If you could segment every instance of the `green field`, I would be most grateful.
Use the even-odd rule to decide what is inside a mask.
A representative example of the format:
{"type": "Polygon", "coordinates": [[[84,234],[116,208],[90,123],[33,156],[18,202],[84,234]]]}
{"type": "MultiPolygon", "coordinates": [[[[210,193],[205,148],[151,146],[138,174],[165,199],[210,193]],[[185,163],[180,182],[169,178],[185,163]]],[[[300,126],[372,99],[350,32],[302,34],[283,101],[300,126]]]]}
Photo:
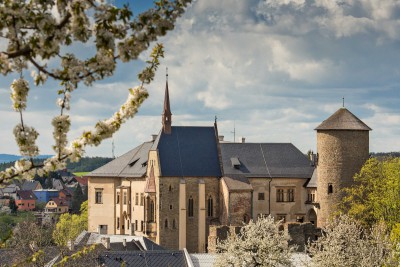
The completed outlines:
{"type": "Polygon", "coordinates": [[[89,172],[76,172],[72,173],[76,176],[80,176],[79,177],[87,175],[89,172]]]}

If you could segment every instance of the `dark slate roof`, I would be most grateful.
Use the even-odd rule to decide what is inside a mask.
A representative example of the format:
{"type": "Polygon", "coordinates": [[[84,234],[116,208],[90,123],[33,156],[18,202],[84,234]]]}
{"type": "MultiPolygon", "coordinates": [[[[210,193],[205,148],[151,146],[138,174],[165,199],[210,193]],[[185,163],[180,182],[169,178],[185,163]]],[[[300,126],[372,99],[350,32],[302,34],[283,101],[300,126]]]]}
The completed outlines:
{"type": "Polygon", "coordinates": [[[37,186],[39,183],[39,181],[26,180],[22,185],[21,190],[35,190],[37,186]]]}
{"type": "Polygon", "coordinates": [[[224,171],[224,175],[232,178],[243,177],[270,177],[275,178],[279,177],[288,178],[311,178],[314,167],[312,167],[308,158],[291,143],[220,143],[224,171]],[[241,165],[236,167],[232,165],[231,158],[237,157],[241,165]]]}
{"type": "Polygon", "coordinates": [[[210,176],[221,177],[221,172],[219,163],[216,136],[214,127],[196,127],[174,126],[173,125],[171,134],[162,133],[156,141],[161,167],[161,176],[210,176]]]}
{"type": "Polygon", "coordinates": [[[33,192],[32,190],[20,190],[16,192],[18,197],[21,199],[26,200],[36,200],[37,198],[33,192]]]}
{"type": "Polygon", "coordinates": [[[114,267],[120,267],[123,262],[125,263],[125,266],[146,267],[168,267],[172,266],[177,267],[182,267],[187,266],[187,264],[183,251],[111,251],[113,252],[108,251],[102,253],[99,258],[99,262],[101,266],[114,267]]]}
{"type": "Polygon", "coordinates": [[[332,115],[327,119],[322,122],[315,130],[355,130],[368,131],[373,130],[369,127],[363,122],[348,110],[347,109],[343,107],[338,110],[332,115]]]}
{"type": "Polygon", "coordinates": [[[97,169],[86,175],[86,176],[91,177],[96,177],[94,176],[103,177],[144,177],[146,173],[148,157],[148,153],[153,144],[153,140],[149,142],[145,142],[137,147],[131,150],[125,154],[117,158],[97,169]]]}

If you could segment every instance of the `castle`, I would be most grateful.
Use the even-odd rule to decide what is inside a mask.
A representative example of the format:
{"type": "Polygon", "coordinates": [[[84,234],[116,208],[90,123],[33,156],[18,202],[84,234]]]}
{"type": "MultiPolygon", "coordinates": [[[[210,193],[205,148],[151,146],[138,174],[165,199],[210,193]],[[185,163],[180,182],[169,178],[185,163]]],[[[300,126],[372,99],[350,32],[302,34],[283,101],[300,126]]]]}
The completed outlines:
{"type": "Polygon", "coordinates": [[[121,156],[92,172],[88,175],[89,213],[89,232],[98,232],[102,234],[113,234],[146,236],[164,247],[171,249],[180,249],[187,248],[189,252],[206,252],[210,225],[240,225],[252,219],[257,220],[258,216],[271,214],[278,220],[289,222],[311,222],[322,227],[342,197],[341,189],[352,184],[354,175],[369,157],[369,134],[370,128],[344,107],[340,109],[317,127],[317,154],[311,154],[309,159],[291,143],[246,143],[244,139],[239,143],[226,143],[218,133],[217,123],[209,127],[185,126],[172,126],[172,116],[167,81],[165,91],[164,106],[162,116],[162,128],[158,135],[153,135],[151,141],[145,142],[121,156]]]}

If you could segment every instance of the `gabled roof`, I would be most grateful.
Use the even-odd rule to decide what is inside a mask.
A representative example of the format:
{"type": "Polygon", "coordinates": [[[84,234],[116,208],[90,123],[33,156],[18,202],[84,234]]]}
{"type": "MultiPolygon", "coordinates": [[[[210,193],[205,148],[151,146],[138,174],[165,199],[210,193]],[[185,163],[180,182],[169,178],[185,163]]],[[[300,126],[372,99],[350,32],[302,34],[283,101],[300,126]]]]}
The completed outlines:
{"type": "Polygon", "coordinates": [[[75,176],[75,180],[82,186],[87,186],[88,184],[88,180],[87,176],[81,176],[83,177],[75,176]]]}
{"type": "Polygon", "coordinates": [[[53,198],[49,200],[49,202],[51,201],[55,202],[55,203],[58,207],[65,206],[69,206],[69,205],[68,201],[66,201],[62,199],[57,198],[53,198]]]}
{"type": "Polygon", "coordinates": [[[146,193],[155,193],[156,191],[155,179],[154,172],[154,168],[152,164],[149,175],[146,180],[146,185],[144,191],[146,193]]]}
{"type": "Polygon", "coordinates": [[[258,177],[275,178],[279,177],[286,178],[311,178],[314,167],[312,167],[307,157],[291,143],[220,143],[224,171],[224,175],[230,177],[237,179],[237,177],[258,177]],[[231,158],[237,158],[240,162],[240,166],[236,169],[232,164],[231,158]]]}
{"type": "Polygon", "coordinates": [[[156,139],[161,168],[161,176],[201,176],[199,177],[210,176],[221,177],[221,171],[218,156],[216,135],[214,127],[196,127],[174,126],[172,128],[171,134],[166,134],[162,132],[158,140],[156,139]]]}
{"type": "Polygon", "coordinates": [[[35,190],[37,187],[39,183],[39,181],[27,180],[22,184],[21,190],[35,190]]]}
{"type": "Polygon", "coordinates": [[[315,128],[315,130],[353,130],[368,131],[373,130],[369,127],[363,122],[348,110],[347,109],[343,107],[338,110],[332,115],[321,123],[318,127],[315,128]]]}
{"type": "Polygon", "coordinates": [[[16,192],[18,197],[23,200],[36,200],[37,198],[33,192],[32,190],[20,190],[16,192]]]}
{"type": "Polygon", "coordinates": [[[145,176],[147,167],[148,155],[150,149],[153,144],[153,141],[145,142],[121,156],[117,158],[97,169],[86,175],[89,177],[135,177],[139,178],[145,176]]]}

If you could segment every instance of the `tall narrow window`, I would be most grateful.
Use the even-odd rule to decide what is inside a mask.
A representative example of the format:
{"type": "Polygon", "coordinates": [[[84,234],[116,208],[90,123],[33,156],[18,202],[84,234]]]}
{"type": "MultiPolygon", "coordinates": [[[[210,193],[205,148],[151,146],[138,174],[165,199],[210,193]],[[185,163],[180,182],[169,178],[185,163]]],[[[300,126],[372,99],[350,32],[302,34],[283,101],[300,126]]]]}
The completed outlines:
{"type": "Polygon", "coordinates": [[[136,193],[135,198],[135,205],[138,205],[139,203],[139,193],[136,193]]]}
{"type": "Polygon", "coordinates": [[[127,192],[123,192],[123,204],[126,205],[127,203],[127,192]]]}
{"type": "Polygon", "coordinates": [[[287,201],[290,202],[294,202],[294,189],[288,189],[288,193],[287,197],[288,197],[287,201]]]}
{"type": "Polygon", "coordinates": [[[333,186],[330,182],[328,185],[328,194],[332,194],[333,192],[333,186]]]}
{"type": "Polygon", "coordinates": [[[168,227],[168,219],[165,219],[165,229],[169,228],[168,227]]]}
{"type": "Polygon", "coordinates": [[[284,200],[284,190],[282,189],[277,189],[276,193],[277,197],[277,202],[283,202],[284,200]]]}
{"type": "Polygon", "coordinates": [[[102,204],[102,195],[103,189],[95,189],[95,203],[98,204],[102,204]]]}
{"type": "Polygon", "coordinates": [[[188,202],[188,215],[189,217],[193,217],[194,216],[193,213],[193,199],[191,195],[188,202]]]}
{"type": "Polygon", "coordinates": [[[120,192],[117,192],[117,195],[116,204],[119,204],[120,202],[120,192]]]}
{"type": "Polygon", "coordinates": [[[144,195],[142,192],[140,195],[140,206],[143,206],[144,199],[144,195]]]}
{"type": "Polygon", "coordinates": [[[170,184],[169,186],[169,190],[171,193],[172,189],[172,186],[170,184]]]}
{"type": "Polygon", "coordinates": [[[172,228],[175,229],[176,229],[176,223],[175,219],[173,219],[172,228]]]}
{"type": "Polygon", "coordinates": [[[137,232],[138,228],[138,222],[139,221],[135,220],[135,229],[137,232]]]}
{"type": "Polygon", "coordinates": [[[143,232],[144,228],[144,223],[145,222],[141,221],[141,230],[139,230],[143,232]]]}
{"type": "Polygon", "coordinates": [[[150,205],[150,221],[152,221],[153,223],[154,219],[154,202],[155,201],[151,200],[150,205]]]}
{"type": "Polygon", "coordinates": [[[208,217],[212,217],[213,215],[213,200],[211,196],[211,194],[208,199],[208,206],[207,213],[208,217]]]}
{"type": "Polygon", "coordinates": [[[117,229],[121,228],[120,227],[120,220],[118,216],[117,218],[117,229]]]}

